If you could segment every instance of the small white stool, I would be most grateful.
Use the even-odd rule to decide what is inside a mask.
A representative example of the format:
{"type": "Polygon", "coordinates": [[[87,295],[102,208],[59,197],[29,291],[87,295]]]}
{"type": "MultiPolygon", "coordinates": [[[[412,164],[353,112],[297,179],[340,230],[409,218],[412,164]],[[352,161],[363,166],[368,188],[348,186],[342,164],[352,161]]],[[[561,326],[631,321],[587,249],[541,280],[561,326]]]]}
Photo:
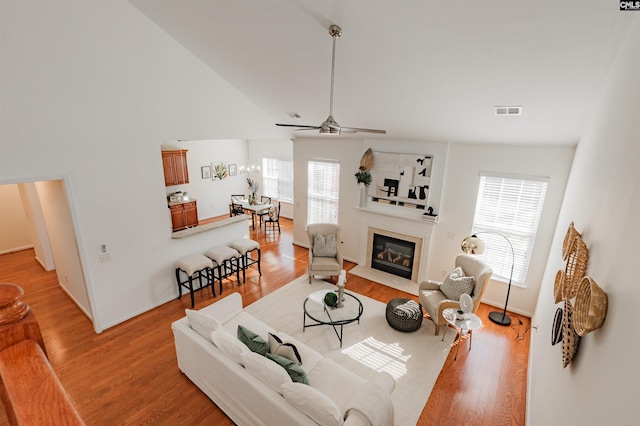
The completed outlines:
{"type": "MultiPolygon", "coordinates": [[[[230,247],[224,246],[221,246],[210,249],[204,254],[213,261],[213,266],[218,271],[219,289],[220,294],[222,294],[222,284],[223,278],[230,276],[235,272],[238,284],[240,284],[239,269],[240,271],[240,253],[236,250],[230,247]]],[[[213,276],[214,284],[216,276],[214,272],[213,276]]]]}
{"type": "Polygon", "coordinates": [[[193,279],[198,277],[199,285],[199,290],[211,284],[213,297],[216,297],[213,282],[213,261],[207,257],[199,254],[184,256],[176,262],[176,267],[175,272],[179,293],[178,299],[180,299],[182,295],[182,287],[186,288],[190,291],[191,303],[191,307],[194,308],[194,298],[193,279]],[[180,281],[180,270],[187,275],[188,279],[184,281],[180,281]],[[203,276],[206,281],[204,287],[202,282],[203,276]]]}
{"type": "Polygon", "coordinates": [[[240,255],[240,267],[242,268],[243,278],[243,282],[246,282],[246,269],[257,262],[258,273],[262,275],[260,267],[261,253],[260,248],[260,244],[256,241],[246,238],[242,238],[229,243],[229,247],[236,250],[240,255]],[[253,251],[257,251],[257,259],[253,259],[250,254],[253,251]]]}

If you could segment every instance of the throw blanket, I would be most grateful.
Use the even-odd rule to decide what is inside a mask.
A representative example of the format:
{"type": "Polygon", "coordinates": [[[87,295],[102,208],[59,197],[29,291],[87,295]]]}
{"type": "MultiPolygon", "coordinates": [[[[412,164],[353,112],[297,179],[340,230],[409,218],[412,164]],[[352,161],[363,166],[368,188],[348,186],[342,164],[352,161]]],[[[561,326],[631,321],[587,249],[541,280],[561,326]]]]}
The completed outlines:
{"type": "Polygon", "coordinates": [[[422,315],[422,311],[420,305],[414,301],[411,300],[395,307],[394,309],[394,313],[399,316],[404,318],[413,319],[417,318],[422,315]]]}
{"type": "Polygon", "coordinates": [[[388,426],[394,424],[394,408],[388,393],[383,390],[380,386],[372,382],[368,382],[363,384],[353,396],[347,406],[346,412],[348,416],[349,411],[354,410],[365,416],[372,426],[388,426]]]}

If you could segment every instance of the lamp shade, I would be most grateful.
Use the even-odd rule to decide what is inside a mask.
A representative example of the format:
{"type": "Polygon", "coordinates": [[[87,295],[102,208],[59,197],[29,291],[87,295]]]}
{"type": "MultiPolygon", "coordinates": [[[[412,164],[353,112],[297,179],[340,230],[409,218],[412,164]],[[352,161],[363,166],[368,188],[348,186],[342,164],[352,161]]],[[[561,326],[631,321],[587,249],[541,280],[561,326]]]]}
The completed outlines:
{"type": "Polygon", "coordinates": [[[462,251],[469,254],[480,254],[484,253],[485,247],[485,243],[479,238],[474,234],[474,235],[467,237],[462,241],[461,246],[462,251]]]}

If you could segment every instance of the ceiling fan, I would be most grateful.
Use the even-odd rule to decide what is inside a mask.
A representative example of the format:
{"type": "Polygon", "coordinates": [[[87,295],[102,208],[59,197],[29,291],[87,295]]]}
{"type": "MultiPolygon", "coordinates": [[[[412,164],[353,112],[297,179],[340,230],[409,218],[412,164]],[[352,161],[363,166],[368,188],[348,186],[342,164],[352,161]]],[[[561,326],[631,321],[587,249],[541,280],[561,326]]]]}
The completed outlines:
{"type": "Polygon", "coordinates": [[[382,134],[386,134],[386,130],[369,129],[365,128],[343,127],[336,122],[333,116],[333,100],[334,82],[335,54],[336,40],[342,35],[342,29],[336,25],[331,25],[329,29],[329,34],[333,39],[331,75],[330,104],[330,109],[328,118],[323,123],[318,126],[308,125],[282,124],[276,123],[277,126],[290,127],[296,127],[296,130],[319,130],[319,134],[325,134],[338,135],[342,133],[351,133],[364,132],[382,134]]]}

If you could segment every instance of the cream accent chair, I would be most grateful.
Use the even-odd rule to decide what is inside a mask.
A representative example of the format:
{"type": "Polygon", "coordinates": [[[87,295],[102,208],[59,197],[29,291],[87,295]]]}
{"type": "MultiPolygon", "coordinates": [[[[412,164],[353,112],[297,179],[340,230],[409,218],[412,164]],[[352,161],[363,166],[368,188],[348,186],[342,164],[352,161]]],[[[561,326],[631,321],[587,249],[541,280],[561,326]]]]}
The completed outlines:
{"type": "MultiPolygon", "coordinates": [[[[446,325],[447,321],[443,317],[442,312],[447,308],[454,308],[459,309],[459,301],[449,300],[440,289],[441,282],[428,280],[420,283],[418,292],[420,302],[436,325],[435,335],[439,334],[440,325],[446,325]]],[[[471,296],[473,301],[473,308],[472,312],[476,312],[493,272],[491,268],[482,262],[475,256],[464,254],[456,256],[455,267],[461,267],[465,276],[473,276],[475,280],[475,287],[471,296]]]]}
{"type": "Polygon", "coordinates": [[[323,223],[316,223],[307,225],[307,231],[310,243],[308,259],[308,275],[310,284],[314,275],[330,276],[334,276],[338,277],[343,267],[343,260],[340,251],[340,226],[335,224],[323,223]],[[314,242],[316,233],[325,236],[332,234],[336,234],[336,257],[318,257],[313,255],[314,242]]]}

